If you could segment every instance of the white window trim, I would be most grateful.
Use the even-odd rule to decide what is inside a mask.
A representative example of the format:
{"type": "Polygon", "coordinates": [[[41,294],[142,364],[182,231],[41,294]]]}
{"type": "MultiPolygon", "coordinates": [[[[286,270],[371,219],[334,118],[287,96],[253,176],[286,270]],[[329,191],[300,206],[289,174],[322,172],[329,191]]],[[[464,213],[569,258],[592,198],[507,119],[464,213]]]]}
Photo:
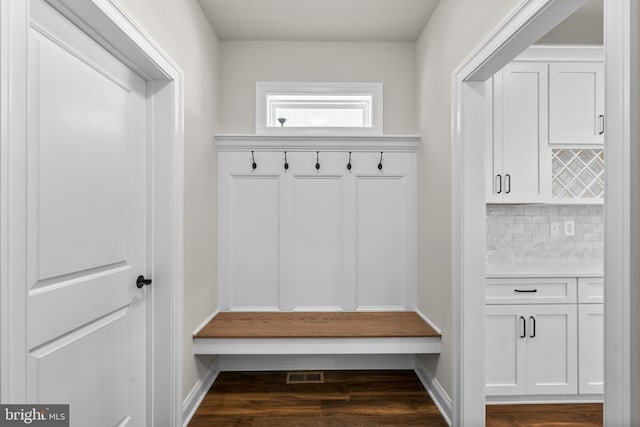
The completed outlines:
{"type": "Polygon", "coordinates": [[[255,127],[256,135],[280,135],[299,136],[303,135],[334,136],[383,136],[383,83],[375,82],[338,83],[334,82],[327,83],[319,82],[256,82],[256,104],[255,127]],[[278,92],[289,93],[321,93],[368,94],[373,95],[371,112],[372,126],[368,128],[310,128],[298,127],[294,128],[268,127],[266,122],[267,114],[267,95],[278,92]]]}

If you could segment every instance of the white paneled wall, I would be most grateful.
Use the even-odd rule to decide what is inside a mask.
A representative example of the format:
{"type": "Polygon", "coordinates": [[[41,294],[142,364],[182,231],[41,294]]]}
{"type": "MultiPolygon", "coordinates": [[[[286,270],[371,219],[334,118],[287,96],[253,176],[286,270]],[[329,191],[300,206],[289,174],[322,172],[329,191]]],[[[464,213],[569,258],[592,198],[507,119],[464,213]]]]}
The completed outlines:
{"type": "Polygon", "coordinates": [[[339,311],[372,310],[407,310],[415,308],[416,290],[416,138],[351,138],[339,147],[336,138],[276,141],[262,137],[219,137],[219,281],[221,310],[339,311]],[[285,169],[285,150],[289,167],[285,169]],[[352,168],[348,169],[350,151],[352,168]],[[378,168],[382,152],[382,169],[378,168]]]}

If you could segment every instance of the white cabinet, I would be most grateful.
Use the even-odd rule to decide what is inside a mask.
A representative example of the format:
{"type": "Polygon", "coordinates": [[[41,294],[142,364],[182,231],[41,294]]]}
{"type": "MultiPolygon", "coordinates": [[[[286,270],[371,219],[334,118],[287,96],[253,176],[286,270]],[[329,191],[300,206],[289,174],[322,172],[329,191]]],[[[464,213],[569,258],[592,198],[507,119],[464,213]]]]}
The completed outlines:
{"type": "Polygon", "coordinates": [[[602,394],[604,390],[603,380],[604,376],[604,336],[603,301],[603,278],[580,278],[578,284],[578,293],[579,303],[578,307],[579,339],[579,394],[602,394]]]}
{"type": "Polygon", "coordinates": [[[579,304],[578,309],[579,333],[579,352],[580,356],[579,373],[579,394],[602,394],[604,390],[603,376],[604,364],[604,351],[603,304],[579,304]]]}
{"type": "Polygon", "coordinates": [[[562,304],[575,303],[577,296],[577,278],[503,278],[505,279],[488,280],[485,289],[486,304],[562,304]]]}
{"type": "Polygon", "coordinates": [[[318,140],[289,142],[288,146],[251,149],[250,144],[261,145],[262,139],[254,138],[244,142],[242,149],[226,148],[218,153],[219,199],[219,274],[220,306],[222,310],[318,311],[401,310],[416,308],[416,159],[414,150],[384,152],[358,149],[351,152],[330,146],[335,140],[322,141],[328,147],[320,147],[318,140]],[[315,144],[314,148],[305,148],[304,144],[315,144]]]}
{"type": "Polygon", "coordinates": [[[549,64],[549,143],[553,145],[559,144],[566,145],[603,144],[604,124],[604,64],[600,62],[555,62],[549,64]]]}
{"type": "Polygon", "coordinates": [[[603,49],[595,47],[532,47],[493,76],[493,120],[492,137],[488,139],[485,157],[486,171],[486,203],[602,203],[604,190],[604,170],[603,135],[605,130],[603,49]]]}
{"type": "Polygon", "coordinates": [[[576,306],[570,304],[531,305],[487,305],[486,310],[485,333],[485,363],[486,395],[506,395],[577,394],[577,331],[576,306]]]}
{"type": "Polygon", "coordinates": [[[527,388],[526,377],[527,373],[526,366],[526,307],[517,305],[487,305],[485,312],[485,382],[487,395],[525,395],[527,388]]]}
{"type": "Polygon", "coordinates": [[[578,302],[584,304],[603,304],[604,300],[604,281],[602,277],[596,277],[594,278],[582,278],[578,279],[578,302]]]}
{"type": "Polygon", "coordinates": [[[576,305],[529,305],[527,315],[527,394],[541,395],[548,394],[577,394],[577,339],[578,335],[577,326],[577,312],[576,305]]]}
{"type": "Polygon", "coordinates": [[[489,151],[489,157],[488,202],[507,202],[514,203],[540,201],[543,193],[548,190],[541,178],[548,163],[544,163],[546,150],[548,130],[547,119],[548,67],[546,63],[510,63],[494,76],[494,131],[492,145],[489,151]]]}
{"type": "Polygon", "coordinates": [[[528,396],[593,394],[600,396],[603,392],[603,277],[583,278],[514,277],[487,279],[485,287],[485,375],[487,396],[520,396],[519,401],[528,396]]]}

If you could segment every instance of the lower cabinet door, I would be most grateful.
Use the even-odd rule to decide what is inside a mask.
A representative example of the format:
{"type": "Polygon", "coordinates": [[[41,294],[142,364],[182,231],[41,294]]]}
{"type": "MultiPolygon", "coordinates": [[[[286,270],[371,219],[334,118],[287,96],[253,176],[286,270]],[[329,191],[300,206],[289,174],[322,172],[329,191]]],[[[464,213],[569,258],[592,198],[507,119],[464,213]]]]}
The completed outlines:
{"type": "Polygon", "coordinates": [[[603,322],[603,304],[579,304],[578,308],[579,348],[579,394],[603,394],[604,345],[603,322]]]}
{"type": "Polygon", "coordinates": [[[569,305],[559,304],[557,305],[528,305],[527,310],[526,352],[527,366],[526,394],[532,395],[555,394],[578,394],[577,381],[578,368],[577,363],[577,308],[575,304],[569,305]]]}
{"type": "Polygon", "coordinates": [[[524,354],[526,345],[526,319],[524,315],[527,306],[517,305],[487,305],[485,313],[485,373],[486,395],[519,395],[526,394],[526,359],[524,354]]]}

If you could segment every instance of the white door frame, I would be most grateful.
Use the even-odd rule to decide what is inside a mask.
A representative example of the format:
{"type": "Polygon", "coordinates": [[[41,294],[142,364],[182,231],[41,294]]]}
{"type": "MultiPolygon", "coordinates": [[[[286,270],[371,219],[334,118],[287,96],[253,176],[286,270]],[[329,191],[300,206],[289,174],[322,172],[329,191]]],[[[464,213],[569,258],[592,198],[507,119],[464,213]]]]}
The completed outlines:
{"type": "MultiPolygon", "coordinates": [[[[452,240],[452,297],[454,373],[453,398],[453,425],[484,425],[484,292],[485,264],[485,185],[483,165],[485,141],[477,135],[490,136],[490,92],[483,82],[580,6],[585,0],[523,0],[476,51],[455,70],[452,85],[452,207],[453,217],[452,240]]],[[[638,243],[639,187],[638,164],[632,162],[640,152],[637,146],[638,105],[636,88],[638,47],[636,21],[638,0],[605,0],[606,102],[607,119],[606,146],[607,191],[606,196],[605,289],[605,425],[633,425],[634,418],[631,395],[637,399],[638,384],[631,381],[631,375],[637,375],[639,358],[636,335],[638,294],[636,273],[632,268],[640,262],[638,243]]]]}
{"type": "MultiPolygon", "coordinates": [[[[147,82],[148,95],[149,181],[149,251],[147,269],[154,281],[147,293],[149,331],[148,344],[147,425],[182,425],[182,368],[183,260],[183,75],[180,69],[124,12],[113,0],[47,0],[112,53],[141,75],[147,82]]],[[[26,403],[26,338],[25,219],[27,99],[27,44],[29,20],[29,0],[0,0],[0,193],[0,401],[4,403],[26,403]]]]}

